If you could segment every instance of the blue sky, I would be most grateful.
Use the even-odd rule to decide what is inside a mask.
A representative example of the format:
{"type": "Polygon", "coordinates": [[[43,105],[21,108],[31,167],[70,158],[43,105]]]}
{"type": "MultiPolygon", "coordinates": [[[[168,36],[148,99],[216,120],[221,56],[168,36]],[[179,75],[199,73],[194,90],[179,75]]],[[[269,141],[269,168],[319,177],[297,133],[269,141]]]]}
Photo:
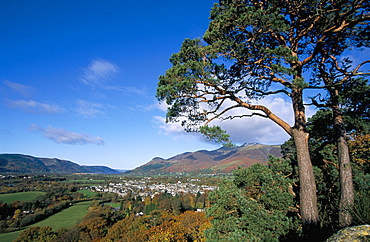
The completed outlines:
{"type": "MultiPolygon", "coordinates": [[[[207,28],[210,9],[216,1],[202,0],[121,1],[117,0],[103,1],[86,0],[72,1],[39,1],[14,0],[0,2],[0,27],[2,35],[0,39],[0,153],[19,153],[42,157],[66,159],[84,165],[106,165],[113,168],[132,169],[149,161],[155,157],[167,158],[183,152],[218,148],[219,145],[207,143],[198,135],[184,133],[178,124],[164,124],[165,106],[157,102],[155,95],[158,79],[170,66],[169,59],[172,53],[177,53],[184,38],[200,38],[207,28]]],[[[238,143],[257,142],[268,144],[282,144],[288,137],[282,130],[269,120],[256,118],[246,121],[224,122],[223,127],[228,130],[233,141],[238,143]]],[[[263,101],[282,118],[291,120],[291,105],[285,100],[278,97],[271,97],[263,101]]]]}

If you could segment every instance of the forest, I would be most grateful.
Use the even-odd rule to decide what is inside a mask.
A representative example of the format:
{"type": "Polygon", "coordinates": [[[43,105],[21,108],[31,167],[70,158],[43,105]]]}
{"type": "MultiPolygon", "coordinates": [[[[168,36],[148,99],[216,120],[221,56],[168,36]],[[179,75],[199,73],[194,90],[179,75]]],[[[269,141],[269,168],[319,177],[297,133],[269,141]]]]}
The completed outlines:
{"type": "Polygon", "coordinates": [[[193,177],[185,176],[164,176],[149,178],[120,175],[43,175],[7,174],[2,176],[1,184],[0,205],[1,222],[0,239],[4,241],[123,241],[165,241],[167,237],[173,241],[204,241],[203,231],[210,226],[209,219],[203,211],[207,204],[208,191],[182,192],[173,195],[165,191],[156,192],[149,196],[142,197],[144,190],[140,188],[135,189],[129,185],[125,197],[110,191],[97,191],[96,187],[107,187],[111,184],[125,182],[132,184],[138,181],[148,180],[148,184],[166,184],[170,185],[191,180],[192,184],[187,185],[195,188],[199,184],[216,185],[223,179],[205,176],[193,177]],[[71,216],[74,220],[70,222],[66,222],[71,216]],[[55,216],[58,220],[52,220],[55,216]]]}

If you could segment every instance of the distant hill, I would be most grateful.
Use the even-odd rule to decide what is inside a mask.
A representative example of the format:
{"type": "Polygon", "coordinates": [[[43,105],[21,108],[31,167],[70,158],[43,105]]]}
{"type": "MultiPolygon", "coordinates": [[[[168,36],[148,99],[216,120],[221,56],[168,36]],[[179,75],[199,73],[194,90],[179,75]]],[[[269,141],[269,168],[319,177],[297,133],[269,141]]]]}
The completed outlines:
{"type": "Polygon", "coordinates": [[[202,150],[194,152],[187,152],[168,159],[165,159],[157,157],[145,164],[129,172],[133,174],[138,173],[155,174],[173,172],[200,172],[204,173],[215,172],[229,172],[240,166],[243,167],[248,167],[256,163],[260,163],[267,164],[269,155],[273,155],[277,157],[282,157],[280,145],[264,145],[255,143],[249,144],[248,143],[241,146],[230,148],[223,147],[212,151],[202,150]]]}
{"type": "Polygon", "coordinates": [[[67,160],[62,160],[54,158],[39,158],[27,155],[17,154],[0,154],[0,172],[8,172],[31,173],[85,173],[108,174],[116,174],[120,172],[105,166],[81,166],[77,164],[67,160]]]}

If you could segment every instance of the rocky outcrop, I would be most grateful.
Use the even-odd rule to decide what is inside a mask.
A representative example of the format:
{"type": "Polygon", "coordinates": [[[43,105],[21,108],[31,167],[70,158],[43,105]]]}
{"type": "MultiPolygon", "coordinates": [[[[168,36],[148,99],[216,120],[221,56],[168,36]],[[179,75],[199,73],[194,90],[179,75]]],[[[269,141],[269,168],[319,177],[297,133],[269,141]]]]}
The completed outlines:
{"type": "Polygon", "coordinates": [[[370,225],[359,225],[361,226],[348,227],[341,230],[336,233],[326,240],[326,242],[364,242],[369,241],[370,231],[370,225]]]}

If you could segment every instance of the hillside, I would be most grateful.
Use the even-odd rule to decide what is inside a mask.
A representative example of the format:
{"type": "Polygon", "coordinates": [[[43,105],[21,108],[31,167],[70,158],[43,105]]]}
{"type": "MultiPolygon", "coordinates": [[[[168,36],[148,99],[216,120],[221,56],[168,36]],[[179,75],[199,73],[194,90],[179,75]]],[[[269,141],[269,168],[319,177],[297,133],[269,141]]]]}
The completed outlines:
{"type": "Polygon", "coordinates": [[[54,158],[39,158],[27,155],[17,154],[0,154],[0,172],[8,172],[31,173],[86,173],[109,174],[114,174],[119,172],[115,170],[105,166],[81,166],[77,164],[67,160],[62,160],[54,158]]]}
{"type": "Polygon", "coordinates": [[[131,171],[130,173],[141,173],[154,174],[172,172],[229,172],[240,166],[244,167],[248,167],[256,163],[266,163],[270,154],[281,158],[281,149],[279,145],[263,145],[254,143],[252,144],[245,144],[241,146],[230,148],[223,147],[212,151],[202,150],[194,152],[187,152],[168,159],[165,159],[157,157],[145,164],[131,171]]]}

